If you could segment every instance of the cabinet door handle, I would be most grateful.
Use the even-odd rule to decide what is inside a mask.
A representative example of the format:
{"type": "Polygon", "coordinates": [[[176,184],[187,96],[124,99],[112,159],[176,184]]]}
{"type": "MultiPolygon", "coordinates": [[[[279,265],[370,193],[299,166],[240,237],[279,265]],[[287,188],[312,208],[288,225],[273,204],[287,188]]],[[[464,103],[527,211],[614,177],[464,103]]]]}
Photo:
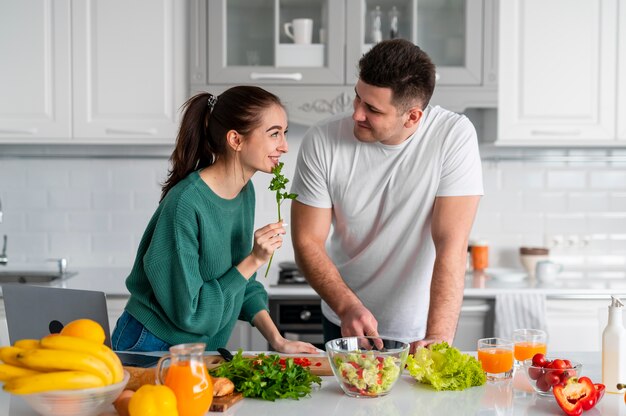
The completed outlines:
{"type": "Polygon", "coordinates": [[[249,77],[253,80],[289,80],[300,81],[303,77],[301,73],[262,73],[252,72],[249,77]]]}
{"type": "Polygon", "coordinates": [[[469,312],[486,312],[490,311],[491,308],[489,304],[486,304],[482,305],[475,305],[463,306],[462,305],[460,313],[469,312]]]}
{"type": "Polygon", "coordinates": [[[27,129],[0,129],[0,134],[24,134],[33,135],[37,133],[37,129],[35,128],[31,128],[27,129]]]}
{"type": "Polygon", "coordinates": [[[582,133],[581,132],[580,130],[531,130],[531,134],[533,135],[550,136],[578,136],[582,133]]]}
{"type": "Polygon", "coordinates": [[[153,128],[152,129],[140,130],[117,129],[113,128],[106,128],[105,131],[106,134],[119,135],[156,135],[157,133],[157,129],[153,128]]]}

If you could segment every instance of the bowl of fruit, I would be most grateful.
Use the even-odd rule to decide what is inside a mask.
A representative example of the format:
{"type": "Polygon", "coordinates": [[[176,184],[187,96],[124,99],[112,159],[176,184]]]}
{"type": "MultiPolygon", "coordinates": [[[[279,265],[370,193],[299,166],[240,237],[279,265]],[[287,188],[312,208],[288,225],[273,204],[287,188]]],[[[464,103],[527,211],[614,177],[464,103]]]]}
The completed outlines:
{"type": "Polygon", "coordinates": [[[550,358],[540,353],[534,355],[532,359],[525,360],[522,365],[522,368],[534,390],[540,395],[545,396],[552,396],[552,388],[556,385],[565,383],[570,377],[580,377],[583,364],[566,359],[556,358],[550,358]]]}
{"type": "Polygon", "coordinates": [[[378,337],[345,337],[329,341],[325,344],[332,370],[345,394],[354,397],[376,397],[385,395],[390,392],[403,370],[408,356],[409,344],[401,341],[378,337]]]}

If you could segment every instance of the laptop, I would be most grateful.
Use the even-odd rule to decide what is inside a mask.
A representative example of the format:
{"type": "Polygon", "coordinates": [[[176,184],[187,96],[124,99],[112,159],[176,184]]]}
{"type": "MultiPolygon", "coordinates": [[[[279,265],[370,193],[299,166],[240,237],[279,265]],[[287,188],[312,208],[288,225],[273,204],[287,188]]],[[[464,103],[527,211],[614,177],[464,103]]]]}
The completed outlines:
{"type": "MultiPolygon", "coordinates": [[[[85,318],[94,320],[102,326],[105,332],[105,344],[111,348],[110,330],[105,292],[16,284],[2,285],[2,293],[5,309],[10,344],[20,339],[38,339],[52,333],[59,333],[65,324],[77,319],[85,318]]],[[[160,357],[151,355],[123,352],[117,352],[124,365],[139,367],[150,367],[155,365],[160,357]]]]}

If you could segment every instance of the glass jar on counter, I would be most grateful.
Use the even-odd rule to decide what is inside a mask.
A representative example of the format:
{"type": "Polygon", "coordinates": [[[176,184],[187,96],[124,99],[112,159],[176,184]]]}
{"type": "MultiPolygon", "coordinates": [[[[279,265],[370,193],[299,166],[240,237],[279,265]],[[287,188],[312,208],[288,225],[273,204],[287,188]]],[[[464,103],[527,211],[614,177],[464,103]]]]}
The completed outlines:
{"type": "Polygon", "coordinates": [[[470,243],[471,245],[471,252],[472,266],[473,270],[485,270],[488,266],[488,256],[489,248],[487,240],[475,240],[470,243]]]}

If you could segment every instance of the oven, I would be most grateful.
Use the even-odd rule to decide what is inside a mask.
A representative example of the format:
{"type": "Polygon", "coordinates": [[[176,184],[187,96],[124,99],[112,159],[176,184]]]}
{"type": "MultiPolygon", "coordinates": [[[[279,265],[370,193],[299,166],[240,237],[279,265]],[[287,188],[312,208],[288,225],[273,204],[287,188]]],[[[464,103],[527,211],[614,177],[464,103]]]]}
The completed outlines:
{"type": "Polygon", "coordinates": [[[323,337],[321,303],[320,298],[299,298],[291,296],[287,297],[270,297],[269,302],[269,312],[281,335],[288,339],[309,342],[319,348],[324,350],[324,341],[323,337]]]}
{"type": "Polygon", "coordinates": [[[282,336],[288,339],[309,342],[319,348],[324,349],[322,322],[321,301],[318,295],[311,293],[310,287],[293,262],[281,262],[278,282],[274,287],[291,289],[288,294],[270,294],[269,301],[269,313],[282,336]]]}

